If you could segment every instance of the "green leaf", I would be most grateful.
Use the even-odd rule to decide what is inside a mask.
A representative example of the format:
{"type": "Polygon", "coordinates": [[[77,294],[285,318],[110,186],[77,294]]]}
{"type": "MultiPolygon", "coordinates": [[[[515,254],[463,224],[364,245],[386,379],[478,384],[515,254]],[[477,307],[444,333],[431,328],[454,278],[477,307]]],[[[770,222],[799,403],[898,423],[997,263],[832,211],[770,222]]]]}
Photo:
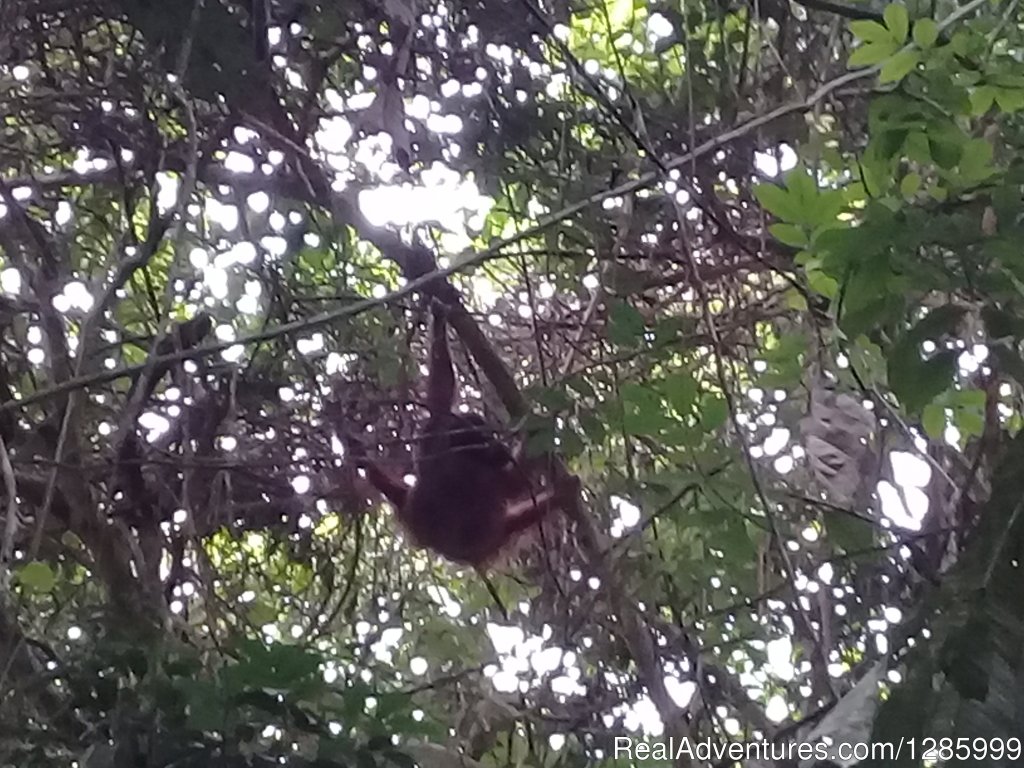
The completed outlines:
{"type": "Polygon", "coordinates": [[[923,132],[910,132],[906,137],[904,144],[904,149],[909,159],[919,164],[930,164],[932,159],[927,135],[923,132]]]}
{"type": "Polygon", "coordinates": [[[901,45],[905,43],[907,39],[909,31],[909,17],[906,7],[900,4],[892,3],[885,8],[883,15],[887,26],[892,38],[896,44],[901,45]]]}
{"type": "Polygon", "coordinates": [[[529,398],[535,405],[540,406],[543,411],[549,414],[563,412],[569,410],[572,404],[572,399],[564,389],[552,387],[532,387],[529,392],[529,398]]]}
{"type": "Polygon", "coordinates": [[[927,360],[921,360],[915,348],[914,354],[905,354],[898,346],[889,357],[888,379],[891,388],[909,413],[916,413],[951,386],[956,370],[957,353],[952,350],[946,350],[935,355],[927,360]]]}
{"type": "Polygon", "coordinates": [[[698,391],[698,385],[692,374],[688,371],[685,371],[672,375],[665,379],[660,388],[668,401],[679,414],[685,414],[689,412],[695,402],[698,391]]]}
{"type": "Polygon", "coordinates": [[[810,172],[803,165],[799,165],[785,174],[785,182],[791,196],[795,198],[797,204],[803,213],[813,203],[819,192],[818,186],[810,172]]]}
{"type": "Polygon", "coordinates": [[[881,24],[876,21],[870,20],[855,20],[850,23],[849,27],[856,37],[866,43],[881,42],[888,42],[891,38],[890,32],[881,24]]]}
{"type": "Polygon", "coordinates": [[[724,398],[715,395],[704,398],[702,403],[701,422],[702,427],[709,431],[716,429],[725,423],[728,417],[728,405],[724,398]]]}
{"type": "Polygon", "coordinates": [[[33,561],[25,565],[18,570],[18,581],[24,587],[34,592],[41,593],[50,593],[56,585],[56,575],[48,564],[40,561],[33,561]]]}
{"type": "Polygon", "coordinates": [[[958,429],[964,437],[979,437],[984,433],[985,423],[984,414],[981,410],[974,408],[960,408],[955,410],[955,423],[958,429]]]}
{"type": "Polygon", "coordinates": [[[990,164],[993,154],[993,149],[991,144],[982,137],[969,140],[964,147],[959,166],[962,181],[980,181],[990,176],[994,171],[990,164]]]}
{"type": "Polygon", "coordinates": [[[821,295],[831,299],[837,295],[838,289],[838,282],[830,276],[819,270],[808,270],[807,275],[808,283],[812,290],[821,295]]]}
{"type": "Polygon", "coordinates": [[[986,404],[987,396],[985,391],[981,389],[968,389],[954,393],[953,400],[958,407],[965,408],[982,409],[986,404]]]}
{"type": "Polygon", "coordinates": [[[825,509],[824,521],[829,543],[841,551],[848,552],[864,552],[872,546],[874,538],[874,529],[870,523],[856,516],[835,510],[825,509]]]}
{"type": "Polygon", "coordinates": [[[634,5],[633,0],[613,0],[607,4],[609,26],[613,33],[628,27],[633,16],[634,12],[634,5]]]}
{"type": "Polygon", "coordinates": [[[883,385],[887,385],[886,363],[880,347],[872,342],[867,336],[861,335],[856,338],[848,351],[851,358],[858,371],[883,385]]]}
{"type": "Polygon", "coordinates": [[[923,18],[916,21],[913,28],[913,39],[916,44],[924,49],[932,47],[936,41],[938,36],[938,27],[935,21],[930,18],[923,18]]]}
{"type": "Polygon", "coordinates": [[[913,197],[919,191],[921,184],[921,178],[919,174],[913,172],[909,173],[901,180],[900,187],[901,194],[905,197],[913,197]]]}
{"type": "Polygon", "coordinates": [[[890,41],[875,43],[868,43],[856,49],[849,58],[848,65],[851,68],[857,68],[875,65],[887,59],[897,50],[897,46],[890,41]]]}
{"type": "Polygon", "coordinates": [[[803,372],[803,362],[807,353],[807,339],[798,333],[784,333],[778,337],[776,345],[764,351],[764,360],[770,364],[768,370],[758,378],[759,382],[763,383],[770,378],[777,381],[784,387],[798,383],[803,372]]]}
{"type": "Polygon", "coordinates": [[[879,80],[881,83],[898,82],[913,70],[920,61],[920,52],[916,50],[904,50],[897,53],[884,63],[880,71],[879,80]]]}
{"type": "Polygon", "coordinates": [[[578,432],[567,424],[560,430],[558,435],[560,452],[568,458],[573,458],[580,455],[584,452],[586,445],[579,432],[578,432]]]}
{"type": "Polygon", "coordinates": [[[800,221],[801,213],[798,200],[786,190],[774,184],[759,184],[754,187],[755,197],[766,210],[784,221],[791,222],[800,221]]]}
{"type": "Polygon", "coordinates": [[[811,223],[818,227],[822,227],[834,224],[838,215],[846,205],[846,197],[841,189],[823,190],[815,187],[816,194],[808,204],[813,214],[811,223]]]}
{"type": "Polygon", "coordinates": [[[894,182],[889,159],[880,149],[876,149],[874,142],[862,157],[862,177],[867,193],[873,197],[880,196],[886,193],[894,182]]]}
{"type": "Polygon", "coordinates": [[[784,223],[777,223],[770,226],[769,230],[774,237],[783,243],[794,247],[803,248],[808,244],[808,240],[807,235],[804,229],[794,224],[784,223]]]}
{"type": "Polygon", "coordinates": [[[946,425],[945,408],[935,403],[930,403],[923,410],[921,423],[926,435],[933,440],[939,440],[943,437],[946,425]]]}
{"type": "Polygon", "coordinates": [[[943,337],[955,333],[966,311],[964,307],[952,304],[947,304],[935,308],[924,317],[897,342],[887,355],[889,386],[910,413],[917,413],[937,396],[950,388],[956,369],[957,352],[953,350],[944,350],[926,360],[921,357],[920,345],[926,340],[940,341],[943,337]]]}
{"type": "Polygon", "coordinates": [[[962,155],[962,144],[949,141],[930,139],[929,142],[931,154],[936,164],[945,169],[950,170],[957,165],[962,155]]]}
{"type": "Polygon", "coordinates": [[[610,307],[609,318],[608,337],[614,344],[625,347],[634,347],[641,339],[645,329],[645,323],[643,317],[636,308],[624,301],[614,301],[610,307]]]}
{"type": "Polygon", "coordinates": [[[584,434],[592,444],[600,444],[604,440],[607,433],[607,428],[605,422],[593,413],[588,411],[580,413],[579,417],[579,422],[584,434]]]}
{"type": "Polygon", "coordinates": [[[1017,89],[1024,88],[1024,75],[1018,72],[1010,71],[1008,72],[999,72],[991,74],[987,79],[994,85],[1002,88],[1017,89]]]}
{"type": "MultiPolygon", "coordinates": [[[[846,204],[846,198],[841,190],[821,190],[813,174],[802,166],[798,166],[784,176],[785,189],[772,185],[761,185],[755,189],[755,194],[765,208],[791,225],[802,225],[806,228],[815,228],[829,225],[835,222],[836,217],[846,204]]],[[[801,248],[807,244],[807,235],[794,226],[780,227],[771,229],[781,241],[801,248]]]]}
{"type": "Polygon", "coordinates": [[[1015,113],[1024,107],[1024,90],[1016,89],[999,89],[995,98],[997,104],[1004,112],[1011,113],[1015,113]]]}
{"type": "Polygon", "coordinates": [[[278,611],[271,605],[265,602],[255,602],[247,612],[249,620],[256,626],[259,627],[272,623],[278,619],[278,611]]]}
{"type": "Polygon", "coordinates": [[[517,184],[512,186],[510,190],[509,201],[515,211],[525,211],[528,207],[530,191],[526,185],[517,184]]]}
{"type": "Polygon", "coordinates": [[[785,292],[784,297],[786,305],[788,308],[803,312],[808,310],[807,302],[803,294],[793,288],[785,292]]]}
{"type": "Polygon", "coordinates": [[[628,433],[639,435],[657,435],[660,429],[670,423],[663,403],[660,394],[648,386],[628,381],[621,389],[623,412],[623,425],[628,433]]]}
{"type": "Polygon", "coordinates": [[[542,418],[532,418],[527,420],[526,431],[528,436],[525,445],[525,452],[528,457],[536,457],[545,455],[552,450],[555,440],[555,434],[551,420],[542,418]]]}

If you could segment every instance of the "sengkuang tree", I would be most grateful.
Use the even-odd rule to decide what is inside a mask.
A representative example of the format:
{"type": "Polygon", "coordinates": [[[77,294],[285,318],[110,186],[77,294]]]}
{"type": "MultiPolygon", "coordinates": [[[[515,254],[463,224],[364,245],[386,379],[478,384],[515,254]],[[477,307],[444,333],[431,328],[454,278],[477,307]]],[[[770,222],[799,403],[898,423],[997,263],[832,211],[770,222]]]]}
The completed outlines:
{"type": "MultiPolygon", "coordinates": [[[[482,0],[476,2],[251,0],[3,0],[0,20],[0,764],[23,766],[629,765],[615,739],[856,743],[949,735],[940,763],[1009,766],[1021,757],[1024,609],[1016,594],[1024,540],[1020,502],[1024,182],[1022,23],[1017,0],[893,4],[482,0]],[[459,400],[554,476],[579,478],[579,491],[482,574],[411,546],[345,446],[351,436],[400,477],[423,425],[430,302],[447,304],[459,400]]],[[[744,765],[792,765],[766,757],[744,765]]]]}

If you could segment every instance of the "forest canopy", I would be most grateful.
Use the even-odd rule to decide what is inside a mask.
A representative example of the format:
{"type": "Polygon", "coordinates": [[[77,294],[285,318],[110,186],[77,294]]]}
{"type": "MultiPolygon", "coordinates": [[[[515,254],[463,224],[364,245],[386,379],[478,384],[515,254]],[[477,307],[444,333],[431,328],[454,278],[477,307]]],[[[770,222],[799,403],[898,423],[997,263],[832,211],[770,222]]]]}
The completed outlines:
{"type": "MultiPolygon", "coordinates": [[[[0,766],[565,766],[650,764],[696,766],[1019,765],[1024,726],[1024,602],[1018,598],[1024,545],[1024,357],[1024,22],[1018,0],[933,1],[349,0],[0,0],[0,766]],[[442,304],[455,377],[455,414],[494,429],[486,444],[515,450],[517,470],[558,489],[558,507],[517,534],[485,568],[455,563],[417,544],[365,468],[369,460],[413,484],[438,353],[430,338],[442,304]],[[741,758],[665,752],[669,742],[780,747],[741,758]],[[841,752],[839,746],[908,743],[917,753],[841,752]],[[787,761],[781,749],[816,744],[825,751],[787,761]]],[[[434,499],[439,537],[481,485],[470,473],[461,491],[434,499]]]]}

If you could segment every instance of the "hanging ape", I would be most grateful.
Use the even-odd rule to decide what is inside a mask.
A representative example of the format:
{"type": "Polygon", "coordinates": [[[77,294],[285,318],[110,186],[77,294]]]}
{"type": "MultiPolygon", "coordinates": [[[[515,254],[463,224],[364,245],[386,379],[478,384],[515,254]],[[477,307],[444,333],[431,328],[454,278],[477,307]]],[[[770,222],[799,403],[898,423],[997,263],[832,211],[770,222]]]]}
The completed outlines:
{"type": "Polygon", "coordinates": [[[366,470],[368,479],[395,507],[398,519],[417,545],[432,549],[451,561],[481,567],[491,560],[514,536],[541,521],[555,502],[555,492],[549,488],[534,492],[527,472],[508,448],[496,440],[483,418],[475,414],[460,415],[452,412],[455,396],[455,378],[446,336],[445,306],[434,302],[426,405],[430,413],[418,436],[415,451],[415,484],[411,486],[385,472],[380,466],[361,455],[354,456],[357,465],[366,470]]]}

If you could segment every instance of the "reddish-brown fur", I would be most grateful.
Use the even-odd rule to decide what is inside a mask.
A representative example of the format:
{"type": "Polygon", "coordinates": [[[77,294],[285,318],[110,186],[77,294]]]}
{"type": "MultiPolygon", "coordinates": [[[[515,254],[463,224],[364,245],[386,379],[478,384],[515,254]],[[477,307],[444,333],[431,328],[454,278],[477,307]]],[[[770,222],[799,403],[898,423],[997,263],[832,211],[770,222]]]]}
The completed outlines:
{"type": "Polygon", "coordinates": [[[360,459],[370,481],[395,506],[398,519],[417,545],[431,549],[452,561],[479,567],[490,561],[514,536],[539,522],[552,507],[554,493],[548,489],[534,493],[528,476],[511,452],[495,439],[480,416],[454,414],[455,380],[446,337],[446,324],[442,306],[435,305],[433,316],[430,369],[427,384],[427,404],[430,414],[418,438],[415,456],[416,483],[411,487],[389,475],[375,463],[360,459]]]}

